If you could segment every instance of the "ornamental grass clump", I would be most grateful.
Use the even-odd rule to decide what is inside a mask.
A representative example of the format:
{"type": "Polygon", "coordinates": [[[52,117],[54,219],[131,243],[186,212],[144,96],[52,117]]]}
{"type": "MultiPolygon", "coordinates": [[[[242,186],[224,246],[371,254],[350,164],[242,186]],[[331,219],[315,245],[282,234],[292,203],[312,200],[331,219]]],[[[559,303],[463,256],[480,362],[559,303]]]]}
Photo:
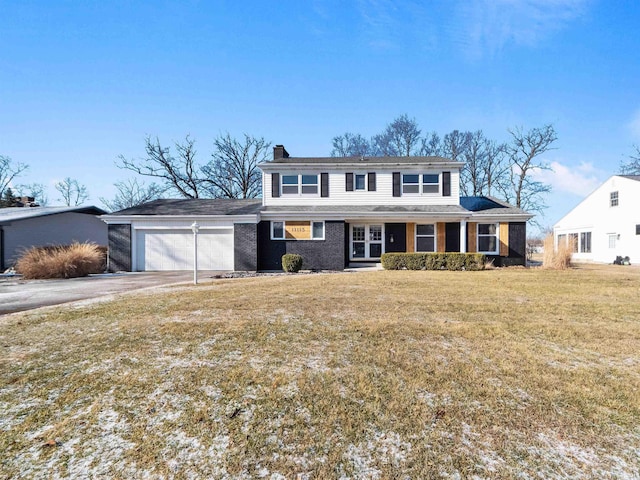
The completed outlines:
{"type": "Polygon", "coordinates": [[[558,246],[556,247],[553,235],[548,235],[544,241],[543,266],[545,268],[559,270],[563,270],[571,267],[572,253],[574,250],[572,243],[562,241],[558,242],[558,246]]]}
{"type": "Polygon", "coordinates": [[[41,247],[33,247],[25,251],[16,264],[16,271],[21,274],[27,279],[46,279],[82,277],[92,273],[101,273],[104,269],[105,250],[94,243],[81,243],[75,242],[70,245],[64,245],[41,247]]]}

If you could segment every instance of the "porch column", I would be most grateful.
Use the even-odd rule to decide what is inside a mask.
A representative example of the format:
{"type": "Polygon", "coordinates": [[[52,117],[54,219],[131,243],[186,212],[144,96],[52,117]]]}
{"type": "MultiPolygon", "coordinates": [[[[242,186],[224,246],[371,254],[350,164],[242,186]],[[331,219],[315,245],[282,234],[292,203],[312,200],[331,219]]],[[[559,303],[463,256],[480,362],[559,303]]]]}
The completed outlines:
{"type": "Polygon", "coordinates": [[[466,253],[467,250],[466,245],[466,228],[467,224],[466,220],[461,220],[460,225],[460,253],[466,253]]]}

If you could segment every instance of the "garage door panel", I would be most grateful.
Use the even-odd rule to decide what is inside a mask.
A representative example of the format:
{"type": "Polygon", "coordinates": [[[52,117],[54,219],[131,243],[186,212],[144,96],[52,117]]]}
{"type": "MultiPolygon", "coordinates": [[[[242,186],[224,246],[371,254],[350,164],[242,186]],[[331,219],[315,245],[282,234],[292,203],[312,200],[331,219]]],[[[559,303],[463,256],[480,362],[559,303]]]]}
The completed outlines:
{"type": "MultiPolygon", "coordinates": [[[[189,230],[137,230],[137,269],[146,271],[189,270],[193,269],[193,233],[189,230]]],[[[215,230],[200,230],[198,237],[198,268],[202,270],[233,270],[233,229],[217,229],[215,230]]]]}

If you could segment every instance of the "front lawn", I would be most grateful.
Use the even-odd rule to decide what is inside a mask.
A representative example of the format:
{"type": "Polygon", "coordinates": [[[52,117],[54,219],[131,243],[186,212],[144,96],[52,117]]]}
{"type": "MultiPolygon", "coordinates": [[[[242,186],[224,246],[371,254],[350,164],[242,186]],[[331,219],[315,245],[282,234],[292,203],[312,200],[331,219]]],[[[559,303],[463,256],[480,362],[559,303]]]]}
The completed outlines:
{"type": "Polygon", "coordinates": [[[640,268],[591,266],[565,271],[510,269],[476,272],[426,272],[394,271],[265,277],[226,280],[121,296],[117,301],[61,307],[0,317],[0,478],[381,478],[640,478],[640,268]]]}

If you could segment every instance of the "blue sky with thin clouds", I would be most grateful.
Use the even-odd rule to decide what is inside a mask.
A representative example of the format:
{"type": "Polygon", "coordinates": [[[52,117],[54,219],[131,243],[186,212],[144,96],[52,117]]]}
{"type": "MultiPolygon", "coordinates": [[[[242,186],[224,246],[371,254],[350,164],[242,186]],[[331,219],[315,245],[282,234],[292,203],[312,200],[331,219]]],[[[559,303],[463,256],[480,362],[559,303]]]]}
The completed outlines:
{"type": "Polygon", "coordinates": [[[142,157],[145,135],[157,136],[166,144],[190,134],[196,139],[200,157],[206,161],[214,137],[227,131],[238,137],[244,132],[283,144],[295,156],[329,156],[332,137],[350,130],[371,137],[401,113],[416,118],[424,132],[482,129],[489,138],[508,140],[507,129],[520,126],[526,129],[552,122],[558,134],[557,148],[544,157],[555,169],[540,176],[555,187],[543,224],[552,224],[616,170],[640,138],[640,2],[591,0],[496,0],[440,1],[340,0],[225,1],[0,1],[0,153],[31,166],[19,183],[41,182],[49,186],[50,205],[57,202],[53,183],[69,175],[88,186],[91,204],[100,205],[99,197],[111,198],[115,193],[112,183],[132,176],[114,166],[118,155],[142,157]]]}

